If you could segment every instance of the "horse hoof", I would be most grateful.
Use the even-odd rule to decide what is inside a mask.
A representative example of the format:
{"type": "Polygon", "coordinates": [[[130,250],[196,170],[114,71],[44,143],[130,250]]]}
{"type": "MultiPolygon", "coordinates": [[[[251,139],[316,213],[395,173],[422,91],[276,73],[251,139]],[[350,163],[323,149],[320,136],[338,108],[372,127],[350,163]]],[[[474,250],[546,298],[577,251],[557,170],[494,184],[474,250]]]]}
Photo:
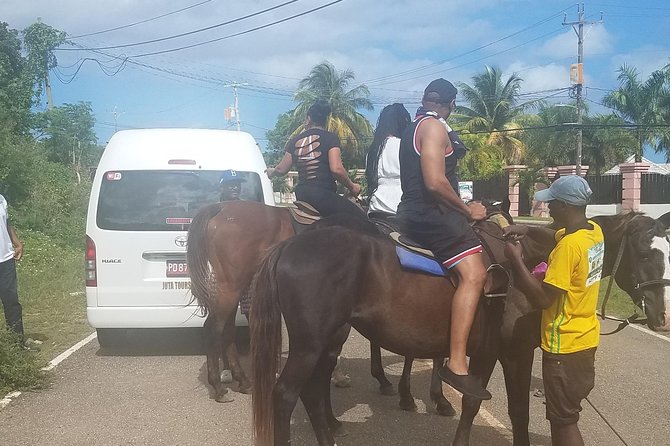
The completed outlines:
{"type": "Polygon", "coordinates": [[[436,412],[437,410],[438,415],[446,417],[452,417],[456,415],[456,411],[455,410],[450,404],[445,405],[441,405],[439,403],[436,407],[436,412]]]}
{"type": "Polygon", "coordinates": [[[244,394],[251,394],[252,392],[252,386],[249,384],[244,386],[240,385],[238,392],[244,394]]]}
{"type": "Polygon", "coordinates": [[[385,396],[393,396],[397,395],[397,393],[394,388],[393,385],[389,384],[389,385],[380,387],[380,393],[385,396]]]}
{"type": "Polygon", "coordinates": [[[400,408],[405,411],[417,411],[417,407],[413,399],[409,400],[411,401],[405,401],[401,400],[399,404],[400,408]]]}
{"type": "Polygon", "coordinates": [[[343,377],[333,378],[333,383],[335,387],[342,388],[346,388],[351,387],[351,379],[347,376],[346,375],[343,377]]]}
{"type": "Polygon", "coordinates": [[[338,426],[330,429],[333,436],[334,437],[339,438],[344,437],[348,435],[348,433],[344,427],[341,424],[338,426]]]}
{"type": "Polygon", "coordinates": [[[231,392],[226,392],[225,394],[219,395],[215,398],[216,401],[220,403],[227,403],[232,402],[235,400],[233,396],[232,397],[231,392]]]}

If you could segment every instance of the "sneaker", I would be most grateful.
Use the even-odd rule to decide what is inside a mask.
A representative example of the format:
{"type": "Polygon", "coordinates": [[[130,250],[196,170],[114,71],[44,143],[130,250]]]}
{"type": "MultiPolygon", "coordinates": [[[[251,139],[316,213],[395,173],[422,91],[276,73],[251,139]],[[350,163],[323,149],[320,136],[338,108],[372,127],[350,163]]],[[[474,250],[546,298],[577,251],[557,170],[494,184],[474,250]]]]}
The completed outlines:
{"type": "Polygon", "coordinates": [[[40,351],[40,346],[42,343],[42,341],[31,339],[33,338],[27,338],[23,343],[23,347],[25,350],[34,351],[40,351]]]}
{"type": "Polygon", "coordinates": [[[469,374],[465,375],[459,375],[453,372],[448,366],[443,366],[438,372],[440,379],[452,387],[465,395],[482,400],[489,400],[493,397],[486,389],[482,387],[480,382],[480,380],[469,374]]]}

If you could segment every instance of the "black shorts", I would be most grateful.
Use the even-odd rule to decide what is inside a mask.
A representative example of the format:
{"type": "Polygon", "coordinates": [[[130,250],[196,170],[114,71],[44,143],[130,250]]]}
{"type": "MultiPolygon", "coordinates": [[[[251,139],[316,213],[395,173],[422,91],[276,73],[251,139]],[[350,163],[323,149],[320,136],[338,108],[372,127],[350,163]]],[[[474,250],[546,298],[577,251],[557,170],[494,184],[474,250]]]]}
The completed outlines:
{"type": "Polygon", "coordinates": [[[482,252],[481,242],[474,232],[465,216],[459,212],[447,210],[442,211],[436,209],[422,212],[403,211],[399,216],[403,219],[409,237],[432,251],[445,268],[450,269],[470,255],[482,252]]]}
{"type": "Polygon", "coordinates": [[[566,354],[554,354],[543,351],[542,366],[542,371],[546,403],[546,418],[552,423],[558,425],[567,425],[577,423],[582,409],[581,402],[587,397],[594,386],[595,374],[595,357],[596,347],[587,350],[566,354]]]}

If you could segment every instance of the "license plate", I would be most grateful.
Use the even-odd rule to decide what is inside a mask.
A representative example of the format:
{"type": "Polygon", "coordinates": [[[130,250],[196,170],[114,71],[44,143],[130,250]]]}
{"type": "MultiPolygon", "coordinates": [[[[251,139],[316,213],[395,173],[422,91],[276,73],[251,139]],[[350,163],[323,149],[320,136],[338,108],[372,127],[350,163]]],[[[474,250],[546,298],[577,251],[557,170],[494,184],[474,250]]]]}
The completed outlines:
{"type": "Polygon", "coordinates": [[[166,260],[166,277],[188,277],[189,273],[186,261],[178,261],[166,260]]]}

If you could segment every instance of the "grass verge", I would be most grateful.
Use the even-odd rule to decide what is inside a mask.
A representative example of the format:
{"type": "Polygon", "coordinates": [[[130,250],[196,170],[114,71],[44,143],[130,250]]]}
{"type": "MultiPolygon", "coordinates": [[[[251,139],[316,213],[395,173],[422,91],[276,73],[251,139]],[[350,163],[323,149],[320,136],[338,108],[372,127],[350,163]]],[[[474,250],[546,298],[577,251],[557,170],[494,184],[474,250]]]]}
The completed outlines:
{"type": "MultiPolygon", "coordinates": [[[[0,338],[0,368],[5,371],[0,376],[0,398],[10,390],[24,390],[41,387],[41,374],[31,372],[33,366],[38,370],[56,356],[93,331],[86,321],[86,308],[85,287],[83,277],[83,249],[79,250],[62,245],[55,240],[38,232],[22,231],[20,235],[24,244],[24,257],[17,265],[19,299],[23,307],[23,317],[26,337],[41,341],[40,352],[32,352],[21,349],[17,350],[5,332],[0,338]]],[[[0,316],[0,322],[4,328],[4,316],[0,316]]]]}

